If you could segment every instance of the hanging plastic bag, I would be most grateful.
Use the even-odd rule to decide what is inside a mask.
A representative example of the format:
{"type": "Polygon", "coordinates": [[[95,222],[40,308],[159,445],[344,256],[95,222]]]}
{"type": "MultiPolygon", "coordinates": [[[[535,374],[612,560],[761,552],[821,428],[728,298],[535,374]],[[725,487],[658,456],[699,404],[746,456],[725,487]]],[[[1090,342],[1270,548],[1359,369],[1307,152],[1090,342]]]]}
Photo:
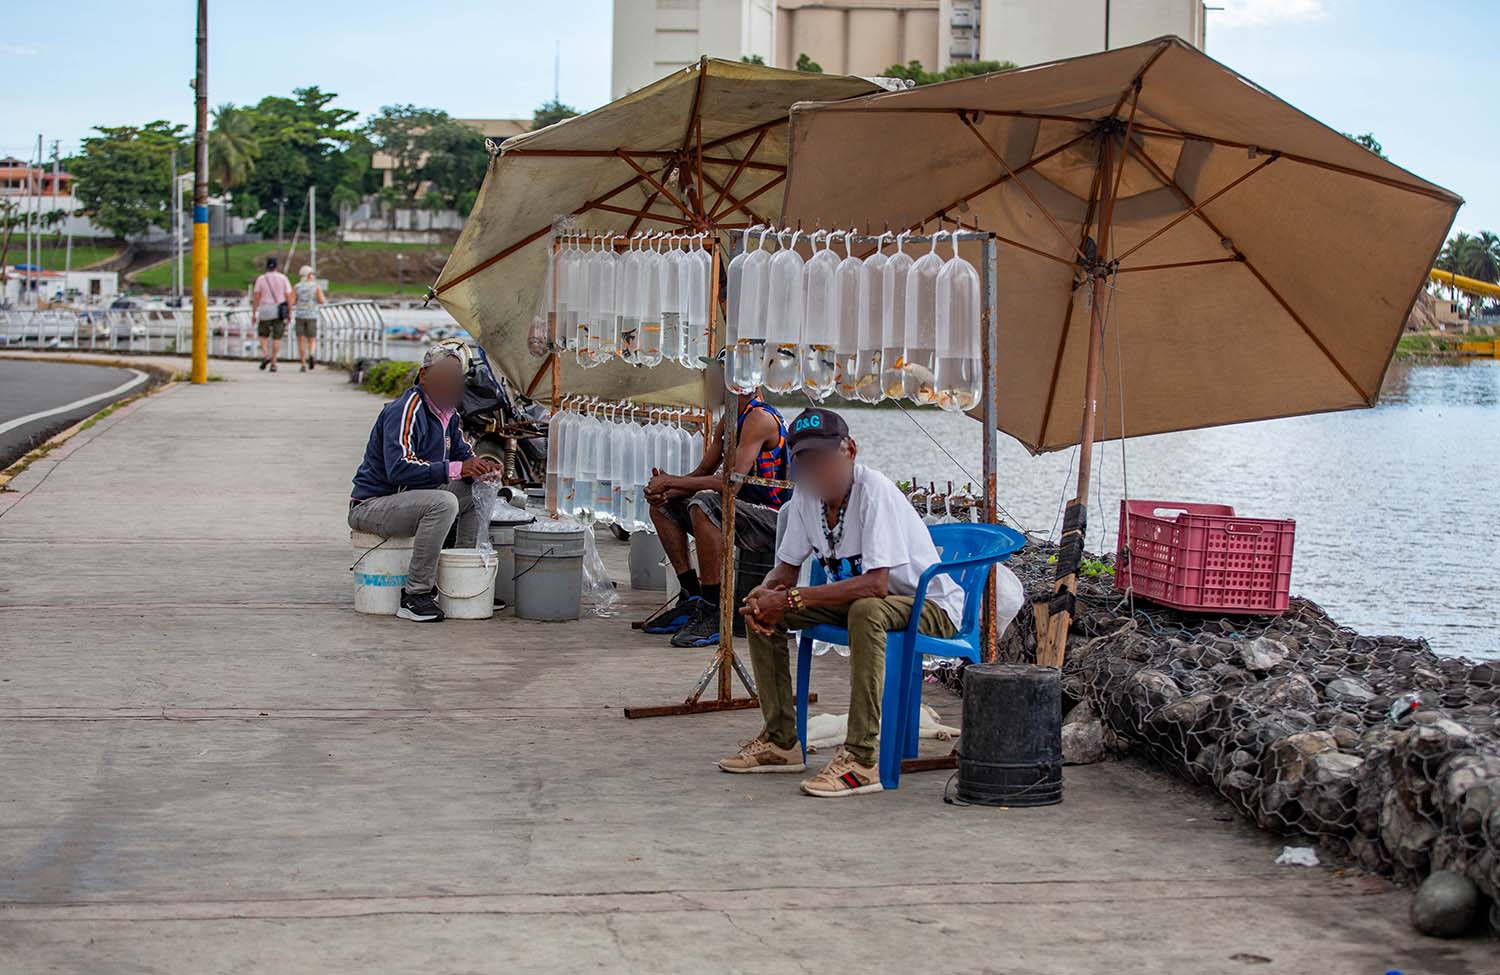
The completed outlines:
{"type": "Polygon", "coordinates": [[[585,551],[582,562],[582,596],[585,605],[593,615],[603,618],[615,617],[619,612],[619,596],[598,551],[593,531],[586,528],[584,532],[585,551]]]}
{"type": "Polygon", "coordinates": [[[501,485],[499,480],[476,479],[471,484],[471,494],[474,514],[478,526],[474,546],[488,557],[494,553],[489,528],[498,497],[498,492],[501,485]]]}

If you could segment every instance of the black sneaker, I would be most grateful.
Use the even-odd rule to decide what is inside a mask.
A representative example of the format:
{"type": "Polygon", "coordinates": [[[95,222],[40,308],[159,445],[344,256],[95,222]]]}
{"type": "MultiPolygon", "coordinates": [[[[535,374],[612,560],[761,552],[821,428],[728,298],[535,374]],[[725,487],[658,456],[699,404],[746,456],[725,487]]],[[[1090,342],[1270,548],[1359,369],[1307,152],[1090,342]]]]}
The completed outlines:
{"type": "Polygon", "coordinates": [[[688,622],[671,639],[671,646],[684,648],[715,646],[719,643],[719,606],[708,602],[701,597],[694,597],[691,601],[692,615],[688,622]]]}
{"type": "Polygon", "coordinates": [[[307,360],[307,368],[310,372],[315,369],[316,362],[314,356],[309,356],[307,360]]]}
{"type": "Polygon", "coordinates": [[[445,618],[437,599],[435,589],[422,593],[414,594],[403,589],[401,593],[400,604],[397,614],[398,618],[419,622],[429,622],[440,621],[445,618]]]}
{"type": "Polygon", "coordinates": [[[685,592],[681,592],[677,600],[646,620],[641,627],[644,632],[651,634],[670,634],[678,632],[691,618],[691,600],[697,597],[691,597],[685,592]]]}

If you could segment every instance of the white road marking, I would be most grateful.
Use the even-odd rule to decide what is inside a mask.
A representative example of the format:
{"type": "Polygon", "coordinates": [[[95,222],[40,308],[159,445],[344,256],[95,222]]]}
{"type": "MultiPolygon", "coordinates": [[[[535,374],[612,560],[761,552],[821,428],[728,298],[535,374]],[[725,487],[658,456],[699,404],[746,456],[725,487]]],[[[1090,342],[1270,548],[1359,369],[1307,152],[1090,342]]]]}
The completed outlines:
{"type": "Polygon", "coordinates": [[[112,390],[82,399],[51,409],[37,412],[0,424],[0,435],[16,428],[53,415],[69,412],[80,407],[119,395],[140,384],[149,377],[139,370],[129,369],[134,378],[112,390]]]}

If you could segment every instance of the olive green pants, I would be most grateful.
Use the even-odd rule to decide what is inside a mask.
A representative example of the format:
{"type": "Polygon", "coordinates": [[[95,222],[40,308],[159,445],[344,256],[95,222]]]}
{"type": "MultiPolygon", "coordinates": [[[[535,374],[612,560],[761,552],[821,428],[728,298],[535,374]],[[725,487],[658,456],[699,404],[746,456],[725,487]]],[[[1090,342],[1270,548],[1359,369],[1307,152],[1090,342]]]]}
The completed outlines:
{"type": "MultiPolygon", "coordinates": [[[[809,608],[788,613],[773,636],[763,636],[752,630],[749,639],[753,672],[769,739],[781,748],[797,746],[796,718],[787,633],[816,624],[830,624],[848,629],[850,643],[850,701],[845,749],[860,764],[871,767],[877,763],[886,635],[888,631],[901,631],[907,626],[914,597],[893,595],[880,598],[863,598],[845,606],[809,608]]],[[[957,630],[945,611],[929,598],[924,604],[919,624],[921,634],[950,638],[957,630]]]]}

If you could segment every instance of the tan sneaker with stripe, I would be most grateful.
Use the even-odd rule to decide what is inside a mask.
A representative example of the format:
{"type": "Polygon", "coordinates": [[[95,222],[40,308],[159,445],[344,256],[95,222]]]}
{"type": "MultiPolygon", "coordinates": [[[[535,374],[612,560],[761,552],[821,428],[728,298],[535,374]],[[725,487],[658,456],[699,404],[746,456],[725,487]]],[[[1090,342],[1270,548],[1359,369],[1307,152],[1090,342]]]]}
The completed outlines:
{"type": "Polygon", "coordinates": [[[773,744],[764,731],[755,738],[743,743],[739,753],[719,761],[718,766],[724,772],[740,774],[755,773],[788,773],[803,772],[806,768],[799,745],[785,749],[773,744]]]}
{"type": "Polygon", "coordinates": [[[802,782],[801,789],[808,795],[823,798],[836,798],[882,791],[883,787],[876,767],[863,765],[853,759],[845,749],[841,747],[821,773],[802,782]]]}

